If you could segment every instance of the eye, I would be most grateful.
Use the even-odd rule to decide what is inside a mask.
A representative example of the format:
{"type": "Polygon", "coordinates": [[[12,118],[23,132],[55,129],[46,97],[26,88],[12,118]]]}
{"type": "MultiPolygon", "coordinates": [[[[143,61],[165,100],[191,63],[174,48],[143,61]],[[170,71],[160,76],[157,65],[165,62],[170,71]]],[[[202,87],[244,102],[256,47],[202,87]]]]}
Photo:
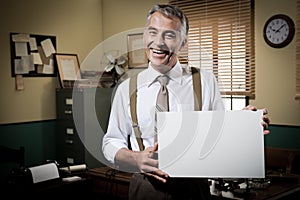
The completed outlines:
{"type": "Polygon", "coordinates": [[[164,34],[164,38],[167,39],[172,40],[170,39],[175,39],[176,38],[176,34],[172,32],[167,32],[164,34]]]}
{"type": "Polygon", "coordinates": [[[157,30],[153,29],[148,29],[148,34],[152,36],[158,35],[157,34],[157,30]]]}
{"type": "Polygon", "coordinates": [[[149,34],[152,35],[156,35],[158,33],[155,31],[149,31],[149,34]]]}

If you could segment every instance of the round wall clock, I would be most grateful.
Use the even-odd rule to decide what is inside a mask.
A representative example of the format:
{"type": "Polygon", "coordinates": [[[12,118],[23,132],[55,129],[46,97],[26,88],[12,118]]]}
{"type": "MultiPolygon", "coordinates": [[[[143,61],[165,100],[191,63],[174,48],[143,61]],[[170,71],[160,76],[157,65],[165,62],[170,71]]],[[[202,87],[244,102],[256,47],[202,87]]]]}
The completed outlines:
{"type": "Polygon", "coordinates": [[[281,48],[287,46],[293,39],[295,32],[295,27],[294,23],[292,19],[286,15],[280,14],[276,14],[278,15],[274,15],[267,20],[264,26],[263,34],[265,42],[270,46],[276,48],[281,48]]]}

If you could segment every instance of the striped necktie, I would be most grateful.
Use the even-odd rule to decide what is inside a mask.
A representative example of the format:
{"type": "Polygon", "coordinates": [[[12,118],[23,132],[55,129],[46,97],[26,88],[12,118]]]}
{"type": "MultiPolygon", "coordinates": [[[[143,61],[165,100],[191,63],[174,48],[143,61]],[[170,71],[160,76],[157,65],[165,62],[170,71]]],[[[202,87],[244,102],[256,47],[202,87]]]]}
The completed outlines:
{"type": "Polygon", "coordinates": [[[157,96],[156,106],[155,113],[155,124],[154,129],[155,137],[155,141],[157,141],[157,126],[156,128],[157,122],[157,112],[164,112],[169,111],[168,96],[168,91],[166,85],[168,84],[169,78],[169,77],[165,75],[160,75],[162,76],[158,76],[157,80],[160,84],[161,86],[157,96]]]}

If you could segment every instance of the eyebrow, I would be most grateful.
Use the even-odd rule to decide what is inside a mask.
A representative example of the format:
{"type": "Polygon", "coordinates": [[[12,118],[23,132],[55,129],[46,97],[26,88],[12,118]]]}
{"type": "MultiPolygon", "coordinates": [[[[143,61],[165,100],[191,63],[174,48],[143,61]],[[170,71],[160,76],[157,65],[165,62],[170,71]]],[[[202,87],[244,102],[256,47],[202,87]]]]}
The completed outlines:
{"type": "Polygon", "coordinates": [[[154,30],[158,31],[158,29],[154,27],[150,26],[146,28],[149,30],[154,30]]]}
{"type": "MultiPolygon", "coordinates": [[[[165,33],[171,33],[175,35],[176,35],[176,31],[175,31],[171,29],[166,29],[162,31],[165,33]]],[[[152,26],[147,27],[148,30],[153,30],[158,31],[160,30],[152,26]]]]}

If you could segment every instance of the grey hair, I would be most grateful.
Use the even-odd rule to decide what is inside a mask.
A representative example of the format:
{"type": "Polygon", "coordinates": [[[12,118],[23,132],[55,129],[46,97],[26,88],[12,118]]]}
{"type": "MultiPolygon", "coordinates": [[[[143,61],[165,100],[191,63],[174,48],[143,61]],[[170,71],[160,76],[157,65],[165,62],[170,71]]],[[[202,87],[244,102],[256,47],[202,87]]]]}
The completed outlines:
{"type": "Polygon", "coordinates": [[[166,4],[156,4],[158,5],[154,5],[152,9],[148,12],[147,17],[147,23],[148,25],[151,15],[155,13],[155,12],[159,12],[169,18],[176,17],[179,19],[182,25],[181,26],[181,38],[182,40],[186,39],[188,33],[189,27],[188,19],[181,9],[180,10],[177,6],[166,4]]]}

